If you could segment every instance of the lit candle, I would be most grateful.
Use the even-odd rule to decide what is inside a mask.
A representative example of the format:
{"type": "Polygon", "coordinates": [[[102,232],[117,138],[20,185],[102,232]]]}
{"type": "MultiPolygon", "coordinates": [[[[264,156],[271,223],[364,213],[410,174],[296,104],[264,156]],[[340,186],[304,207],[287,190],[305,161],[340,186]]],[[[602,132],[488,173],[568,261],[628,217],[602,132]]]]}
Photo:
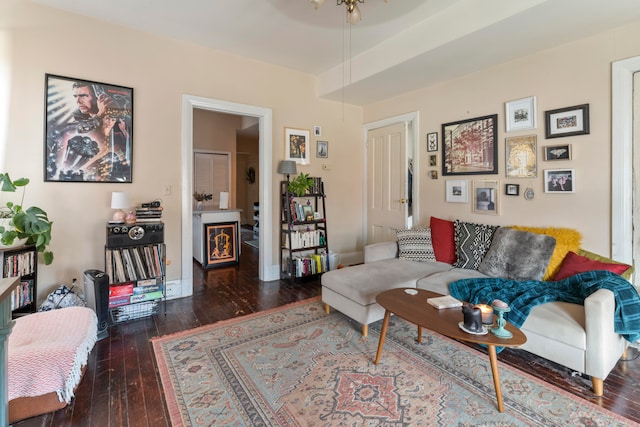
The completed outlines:
{"type": "Polygon", "coordinates": [[[486,304],[477,304],[479,305],[474,306],[480,309],[482,314],[482,323],[485,324],[493,324],[493,311],[492,307],[486,304]]]}

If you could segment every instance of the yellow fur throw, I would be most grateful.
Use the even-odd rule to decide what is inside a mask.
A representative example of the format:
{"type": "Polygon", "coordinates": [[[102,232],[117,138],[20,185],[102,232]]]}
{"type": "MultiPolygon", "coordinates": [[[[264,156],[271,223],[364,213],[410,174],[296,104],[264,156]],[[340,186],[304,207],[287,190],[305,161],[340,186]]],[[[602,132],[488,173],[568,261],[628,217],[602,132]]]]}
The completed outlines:
{"type": "Polygon", "coordinates": [[[512,226],[513,229],[552,236],[556,239],[556,245],[550,261],[544,276],[542,280],[549,280],[554,277],[567,253],[570,251],[576,252],[580,249],[582,238],[581,233],[576,230],[567,228],[539,227],[512,226]]]}

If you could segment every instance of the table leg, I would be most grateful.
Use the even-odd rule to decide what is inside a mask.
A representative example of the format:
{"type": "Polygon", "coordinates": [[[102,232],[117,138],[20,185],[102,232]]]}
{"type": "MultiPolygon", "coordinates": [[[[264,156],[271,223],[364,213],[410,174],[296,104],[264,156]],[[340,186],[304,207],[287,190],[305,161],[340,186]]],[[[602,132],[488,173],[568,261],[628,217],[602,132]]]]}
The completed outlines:
{"type": "Polygon", "coordinates": [[[379,361],[382,351],[387,331],[390,315],[391,313],[387,310],[385,310],[385,313],[381,331],[379,341],[378,347],[376,355],[375,362],[373,362],[377,365],[379,361]]]}
{"type": "Polygon", "coordinates": [[[498,368],[497,355],[495,345],[488,345],[488,350],[490,362],[493,378],[499,412],[504,412],[503,402],[501,388],[499,373],[498,368]]]}
{"type": "Polygon", "coordinates": [[[417,330],[418,336],[417,341],[418,343],[422,343],[422,326],[418,325],[417,330]]]}

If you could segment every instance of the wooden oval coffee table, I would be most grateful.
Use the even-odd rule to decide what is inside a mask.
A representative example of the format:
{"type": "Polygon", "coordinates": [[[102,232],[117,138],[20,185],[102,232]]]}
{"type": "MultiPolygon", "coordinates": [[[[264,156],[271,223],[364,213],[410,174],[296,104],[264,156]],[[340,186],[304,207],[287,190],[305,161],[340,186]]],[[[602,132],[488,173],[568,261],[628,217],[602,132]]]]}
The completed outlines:
{"type": "Polygon", "coordinates": [[[426,328],[450,338],[467,342],[482,344],[487,346],[496,394],[498,409],[500,413],[504,411],[498,367],[496,347],[518,347],[526,342],[526,337],[523,332],[507,321],[505,328],[514,335],[509,339],[498,338],[490,332],[484,335],[475,335],[462,331],[458,325],[463,319],[461,308],[437,309],[427,303],[427,298],[438,297],[443,295],[430,291],[414,289],[418,293],[414,295],[407,294],[404,287],[383,292],[376,296],[376,301],[385,309],[385,313],[375,360],[375,365],[379,362],[384,344],[391,313],[418,326],[418,342],[422,342],[422,327],[426,328]]]}

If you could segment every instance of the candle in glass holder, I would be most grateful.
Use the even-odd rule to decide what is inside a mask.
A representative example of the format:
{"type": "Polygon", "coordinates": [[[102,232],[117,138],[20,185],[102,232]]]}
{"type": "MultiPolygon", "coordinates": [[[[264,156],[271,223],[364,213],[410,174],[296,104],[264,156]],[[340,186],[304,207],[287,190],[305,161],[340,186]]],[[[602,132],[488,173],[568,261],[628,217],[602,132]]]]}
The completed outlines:
{"type": "Polygon", "coordinates": [[[482,323],[485,324],[493,324],[493,308],[490,306],[486,304],[479,304],[475,307],[480,308],[482,315],[482,323]]]}

